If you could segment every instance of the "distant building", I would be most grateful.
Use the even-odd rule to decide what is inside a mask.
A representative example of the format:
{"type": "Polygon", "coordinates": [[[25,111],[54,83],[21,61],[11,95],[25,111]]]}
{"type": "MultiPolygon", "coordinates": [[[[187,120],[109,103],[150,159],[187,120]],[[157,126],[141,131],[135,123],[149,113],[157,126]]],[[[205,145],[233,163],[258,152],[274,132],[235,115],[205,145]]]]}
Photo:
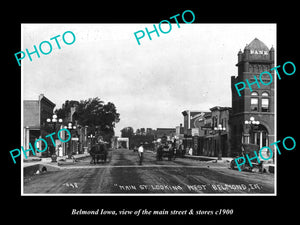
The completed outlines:
{"type": "MultiPolygon", "coordinates": [[[[256,38],[249,44],[245,47],[243,53],[240,49],[238,53],[238,62],[236,65],[238,68],[238,77],[232,76],[231,79],[232,101],[232,114],[230,119],[231,131],[232,135],[231,142],[231,147],[234,152],[241,152],[241,143],[250,143],[259,145],[260,147],[267,146],[274,141],[274,81],[269,85],[260,85],[260,89],[255,82],[254,75],[259,82],[260,72],[269,71],[275,80],[274,71],[270,71],[270,69],[274,67],[274,51],[273,47],[270,49],[261,41],[256,38]],[[245,89],[241,91],[241,96],[239,96],[234,85],[239,82],[246,82],[246,78],[251,83],[252,93],[247,84],[245,89]],[[250,121],[250,117],[256,121],[260,121],[258,125],[253,125],[245,124],[245,121],[250,121]]],[[[264,83],[269,83],[271,78],[267,76],[262,77],[264,83]]]]}
{"type": "MultiPolygon", "coordinates": [[[[55,104],[47,98],[42,94],[39,94],[38,100],[24,100],[23,103],[24,110],[23,113],[23,119],[24,135],[23,146],[25,149],[29,149],[29,142],[33,145],[37,139],[44,138],[48,134],[46,131],[46,119],[52,117],[55,104]]],[[[39,141],[37,145],[40,149],[44,149],[45,142],[39,141]]],[[[34,152],[38,156],[47,155],[49,150],[45,150],[47,151],[41,153],[36,151],[34,152]]],[[[27,156],[33,155],[32,151],[26,152],[27,156]]]]}
{"type": "Polygon", "coordinates": [[[129,149],[129,138],[127,137],[117,137],[117,140],[115,148],[124,148],[129,149]]]}
{"type": "Polygon", "coordinates": [[[170,138],[175,137],[176,133],[176,128],[157,128],[155,132],[155,139],[162,138],[164,136],[165,136],[169,139],[172,139],[170,138]]]}
{"type": "Polygon", "coordinates": [[[176,128],[176,134],[175,135],[177,139],[182,139],[183,137],[184,132],[184,128],[183,127],[181,122],[180,126],[176,126],[175,130],[176,128]]]}

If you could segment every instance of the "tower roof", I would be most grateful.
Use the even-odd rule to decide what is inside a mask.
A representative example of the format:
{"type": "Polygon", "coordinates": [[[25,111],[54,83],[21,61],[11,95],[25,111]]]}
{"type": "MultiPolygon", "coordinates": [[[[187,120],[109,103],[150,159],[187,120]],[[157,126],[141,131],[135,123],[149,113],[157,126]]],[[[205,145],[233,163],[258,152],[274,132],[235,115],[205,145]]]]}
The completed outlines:
{"type": "Polygon", "coordinates": [[[269,51],[269,49],[263,42],[256,38],[250,43],[250,44],[245,47],[250,50],[265,51],[269,51]]]}

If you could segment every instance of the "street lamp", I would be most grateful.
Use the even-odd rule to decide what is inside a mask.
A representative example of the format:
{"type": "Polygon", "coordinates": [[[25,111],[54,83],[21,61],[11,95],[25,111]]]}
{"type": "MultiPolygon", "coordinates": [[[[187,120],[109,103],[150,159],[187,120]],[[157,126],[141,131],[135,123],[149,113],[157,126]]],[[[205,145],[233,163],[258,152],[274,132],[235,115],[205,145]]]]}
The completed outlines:
{"type": "Polygon", "coordinates": [[[216,127],[214,127],[214,129],[217,133],[218,132],[219,137],[219,141],[218,156],[218,160],[221,160],[222,158],[221,143],[221,132],[226,130],[226,127],[224,127],[220,124],[216,127]]]}
{"type": "MultiPolygon", "coordinates": [[[[55,115],[52,115],[52,120],[51,118],[47,118],[46,121],[48,125],[53,126],[53,130],[51,131],[55,132],[56,130],[56,126],[57,124],[61,125],[63,121],[61,118],[58,118],[57,120],[57,115],[53,114],[55,115]]],[[[56,152],[55,150],[54,152],[51,156],[52,162],[56,162],[57,157],[56,152]]]]}
{"type": "Polygon", "coordinates": [[[58,120],[58,123],[62,123],[63,121],[60,117],[57,121],[57,115],[54,114],[52,117],[52,119],[48,118],[47,119],[46,121],[49,123],[53,122],[51,123],[57,123],[58,120]]]}
{"type": "Polygon", "coordinates": [[[247,120],[244,121],[246,125],[251,125],[249,126],[254,125],[259,125],[260,123],[260,121],[256,121],[254,117],[250,117],[250,120],[249,121],[247,120]]]}
{"type": "Polygon", "coordinates": [[[88,126],[86,126],[88,125],[84,126],[84,148],[83,146],[84,150],[84,153],[88,153],[88,139],[87,141],[88,137],[87,132],[88,126]]]}
{"type": "MultiPolygon", "coordinates": [[[[77,129],[76,125],[74,125],[70,122],[69,121],[68,126],[64,126],[64,128],[70,130],[71,134],[73,129],[74,130],[77,129]]],[[[67,153],[68,155],[68,159],[71,159],[72,157],[72,153],[71,144],[72,142],[69,143],[69,149],[68,147],[69,152],[67,153]]]]}
{"type": "Polygon", "coordinates": [[[95,138],[95,135],[91,134],[87,137],[90,138],[90,145],[91,147],[93,143],[93,139],[95,138]]]}

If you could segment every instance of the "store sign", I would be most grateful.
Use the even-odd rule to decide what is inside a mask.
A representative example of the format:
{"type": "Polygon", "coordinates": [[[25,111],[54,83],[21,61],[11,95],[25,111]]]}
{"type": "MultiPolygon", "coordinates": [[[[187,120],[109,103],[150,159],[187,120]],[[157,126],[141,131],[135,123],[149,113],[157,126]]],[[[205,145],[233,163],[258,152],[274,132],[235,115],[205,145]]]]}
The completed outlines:
{"type": "Polygon", "coordinates": [[[212,130],[212,128],[210,127],[201,127],[201,130],[212,130]]]}
{"type": "Polygon", "coordinates": [[[191,116],[191,119],[194,119],[198,117],[202,117],[200,118],[203,119],[205,118],[203,117],[205,114],[206,113],[203,112],[199,113],[193,116],[191,116]]]}
{"type": "Polygon", "coordinates": [[[192,136],[199,136],[199,128],[192,128],[191,130],[192,136]]]}
{"type": "Polygon", "coordinates": [[[205,112],[200,112],[200,113],[198,112],[195,114],[193,116],[191,111],[191,118],[190,116],[191,124],[191,128],[194,129],[192,128],[197,128],[197,129],[204,125],[205,117],[204,119],[205,112]]]}
{"type": "Polygon", "coordinates": [[[260,50],[252,50],[251,48],[250,53],[251,54],[259,54],[268,55],[268,51],[260,50]]]}

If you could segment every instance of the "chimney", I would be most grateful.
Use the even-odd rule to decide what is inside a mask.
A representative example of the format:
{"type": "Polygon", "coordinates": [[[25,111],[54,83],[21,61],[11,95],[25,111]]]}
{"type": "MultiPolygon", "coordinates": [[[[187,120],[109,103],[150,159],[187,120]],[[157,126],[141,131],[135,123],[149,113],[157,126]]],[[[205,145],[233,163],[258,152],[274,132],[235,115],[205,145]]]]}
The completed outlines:
{"type": "Polygon", "coordinates": [[[41,100],[44,96],[45,95],[41,93],[39,96],[39,100],[41,100]]]}

